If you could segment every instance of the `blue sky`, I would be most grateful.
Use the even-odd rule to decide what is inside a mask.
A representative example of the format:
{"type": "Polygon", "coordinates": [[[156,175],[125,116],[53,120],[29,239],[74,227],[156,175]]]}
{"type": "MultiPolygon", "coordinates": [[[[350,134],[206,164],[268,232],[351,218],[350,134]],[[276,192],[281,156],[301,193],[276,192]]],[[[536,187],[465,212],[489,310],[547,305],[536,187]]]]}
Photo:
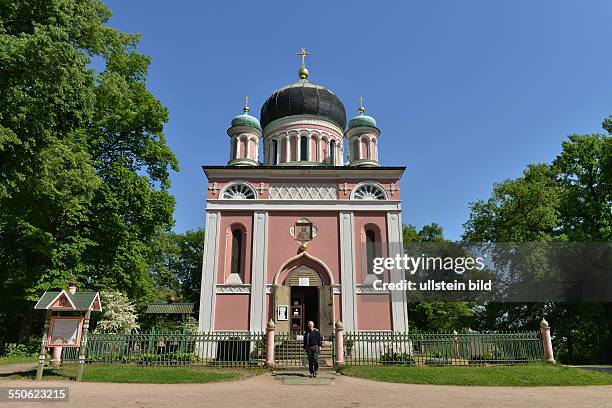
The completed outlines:
{"type": "Polygon", "coordinates": [[[343,100],[349,117],[356,113],[359,95],[363,95],[366,112],[375,117],[381,130],[380,159],[383,165],[407,167],[401,186],[405,222],[420,226],[434,221],[442,225],[448,238],[458,239],[469,216],[469,202],[489,197],[493,183],[519,176],[528,163],[551,162],[568,134],[601,132],[601,121],[612,112],[612,1],[392,1],[226,2],[134,0],[106,0],[113,13],[110,24],[122,31],[143,34],[139,51],[152,57],[148,86],[170,111],[170,120],[164,129],[170,146],[179,160],[180,172],[172,175],[172,194],[177,198],[175,232],[203,227],[206,183],[201,164],[226,164],[228,153],[227,129],[232,117],[241,112],[244,95],[249,95],[254,115],[272,91],[295,80],[300,58],[294,54],[303,46],[313,54],[307,60],[311,80],[329,88],[343,100]]]}

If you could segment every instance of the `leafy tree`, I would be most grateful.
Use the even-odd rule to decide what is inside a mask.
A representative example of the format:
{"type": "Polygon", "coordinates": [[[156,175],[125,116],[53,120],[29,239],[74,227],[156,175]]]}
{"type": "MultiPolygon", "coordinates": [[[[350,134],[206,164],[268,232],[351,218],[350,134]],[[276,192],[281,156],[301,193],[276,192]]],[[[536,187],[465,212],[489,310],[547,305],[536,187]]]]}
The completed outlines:
{"type": "MultiPolygon", "coordinates": [[[[552,164],[529,165],[522,176],[514,180],[507,180],[494,186],[492,196],[486,201],[477,201],[471,204],[471,216],[465,225],[464,240],[472,242],[523,242],[572,241],[579,242],[611,240],[610,227],[612,223],[612,176],[610,164],[612,153],[612,141],[609,135],[571,135],[562,145],[562,151],[552,164]]],[[[562,360],[569,362],[597,362],[612,361],[611,349],[612,339],[612,309],[610,303],[575,304],[571,303],[539,303],[525,304],[491,303],[478,313],[481,328],[494,329],[536,329],[541,318],[545,315],[553,327],[555,347],[562,360]]],[[[603,125],[609,132],[612,122],[608,118],[603,125]]]]}
{"type": "Polygon", "coordinates": [[[0,3],[0,209],[0,281],[2,293],[0,300],[0,335],[17,340],[28,336],[32,328],[32,303],[46,290],[65,287],[72,275],[90,288],[120,288],[133,298],[142,302],[153,295],[154,285],[149,266],[153,256],[154,241],[160,232],[168,231],[173,222],[174,199],[169,193],[169,171],[178,170],[176,159],[166,145],[162,129],[168,118],[166,108],[145,88],[149,59],[137,52],[138,36],[122,33],[106,25],[111,15],[107,7],[98,0],[16,0],[0,3]],[[103,68],[97,72],[91,66],[95,57],[103,68]]]}
{"type": "MultiPolygon", "coordinates": [[[[408,303],[408,314],[411,330],[426,331],[436,331],[447,332],[464,329],[474,325],[474,312],[471,305],[465,302],[453,301],[436,301],[432,302],[412,302],[408,303]]],[[[403,225],[403,239],[405,247],[411,243],[423,243],[423,242],[439,244],[444,243],[450,243],[444,237],[443,229],[438,223],[425,224],[418,232],[415,226],[411,225],[403,225]]]]}
{"type": "Polygon", "coordinates": [[[180,285],[180,293],[185,300],[194,303],[195,311],[199,310],[200,293],[201,287],[202,269],[204,238],[204,229],[189,231],[175,235],[175,241],[178,248],[178,256],[172,268],[175,272],[180,285]]]}
{"type": "Polygon", "coordinates": [[[152,267],[157,286],[157,300],[163,300],[173,299],[188,302],[195,303],[195,310],[198,310],[201,282],[204,238],[204,228],[196,229],[179,234],[171,232],[158,238],[158,243],[157,257],[152,267]]]}
{"type": "Polygon", "coordinates": [[[117,333],[126,334],[140,328],[137,322],[138,316],[136,312],[136,307],[129,299],[126,295],[118,291],[102,291],[100,294],[103,307],[103,312],[101,317],[98,321],[95,331],[97,333],[117,333]]]}

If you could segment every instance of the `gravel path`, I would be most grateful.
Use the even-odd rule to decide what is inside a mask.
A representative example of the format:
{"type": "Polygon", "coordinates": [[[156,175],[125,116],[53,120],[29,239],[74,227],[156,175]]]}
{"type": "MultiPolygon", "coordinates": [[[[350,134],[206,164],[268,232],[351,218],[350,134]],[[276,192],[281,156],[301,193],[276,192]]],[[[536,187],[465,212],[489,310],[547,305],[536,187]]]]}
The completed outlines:
{"type": "MultiPolygon", "coordinates": [[[[82,383],[56,381],[46,381],[40,384],[25,380],[12,380],[0,379],[0,387],[17,386],[70,386],[70,402],[52,405],[59,407],[97,408],[126,407],[179,407],[183,408],[194,407],[253,407],[312,407],[314,399],[316,405],[340,408],[381,407],[506,407],[612,407],[612,386],[570,387],[531,387],[525,388],[503,387],[473,387],[400,384],[377,382],[344,376],[335,376],[330,385],[288,385],[268,374],[239,381],[207,384],[180,384],[176,385],[142,384],[82,383]]],[[[41,403],[22,404],[12,403],[6,407],[43,407],[41,403]]]]}

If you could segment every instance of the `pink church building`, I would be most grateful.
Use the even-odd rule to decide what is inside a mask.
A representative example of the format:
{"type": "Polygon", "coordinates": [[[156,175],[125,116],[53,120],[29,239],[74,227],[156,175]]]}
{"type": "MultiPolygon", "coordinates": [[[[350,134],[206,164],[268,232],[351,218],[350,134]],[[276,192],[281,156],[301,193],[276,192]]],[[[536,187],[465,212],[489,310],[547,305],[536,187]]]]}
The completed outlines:
{"type": "MultiPolygon", "coordinates": [[[[346,331],[409,331],[405,293],[375,291],[365,264],[374,256],[394,256],[402,237],[402,225],[399,183],[405,167],[386,167],[379,164],[380,132],[373,117],[366,115],[361,103],[357,115],[347,122],[344,105],[336,95],[326,88],[308,81],[308,71],[302,62],[298,81],[274,91],[261,107],[260,120],[249,114],[248,104],[241,115],[234,117],[228,130],[229,158],[227,165],[204,165],[203,169],[208,179],[208,187],[199,326],[202,332],[221,331],[264,332],[268,321],[272,318],[279,333],[302,332],[309,320],[313,320],[324,336],[332,335],[334,323],[340,319],[346,331]]],[[[394,280],[402,279],[402,270],[391,270],[394,280]]]]}

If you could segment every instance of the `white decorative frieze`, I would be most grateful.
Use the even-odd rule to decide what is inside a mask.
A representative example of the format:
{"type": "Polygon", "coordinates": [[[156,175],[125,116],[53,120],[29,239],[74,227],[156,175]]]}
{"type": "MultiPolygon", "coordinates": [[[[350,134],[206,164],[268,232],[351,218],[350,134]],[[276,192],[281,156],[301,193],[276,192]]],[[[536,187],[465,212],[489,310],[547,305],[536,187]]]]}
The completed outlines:
{"type": "Polygon", "coordinates": [[[216,285],[216,293],[223,294],[249,294],[251,291],[251,286],[248,284],[244,284],[238,285],[240,284],[233,285],[221,284],[216,285]]]}
{"type": "Polygon", "coordinates": [[[300,184],[272,184],[269,193],[271,199],[275,199],[282,200],[286,199],[295,200],[336,200],[338,197],[337,186],[333,184],[310,184],[306,185],[300,184]]]}

